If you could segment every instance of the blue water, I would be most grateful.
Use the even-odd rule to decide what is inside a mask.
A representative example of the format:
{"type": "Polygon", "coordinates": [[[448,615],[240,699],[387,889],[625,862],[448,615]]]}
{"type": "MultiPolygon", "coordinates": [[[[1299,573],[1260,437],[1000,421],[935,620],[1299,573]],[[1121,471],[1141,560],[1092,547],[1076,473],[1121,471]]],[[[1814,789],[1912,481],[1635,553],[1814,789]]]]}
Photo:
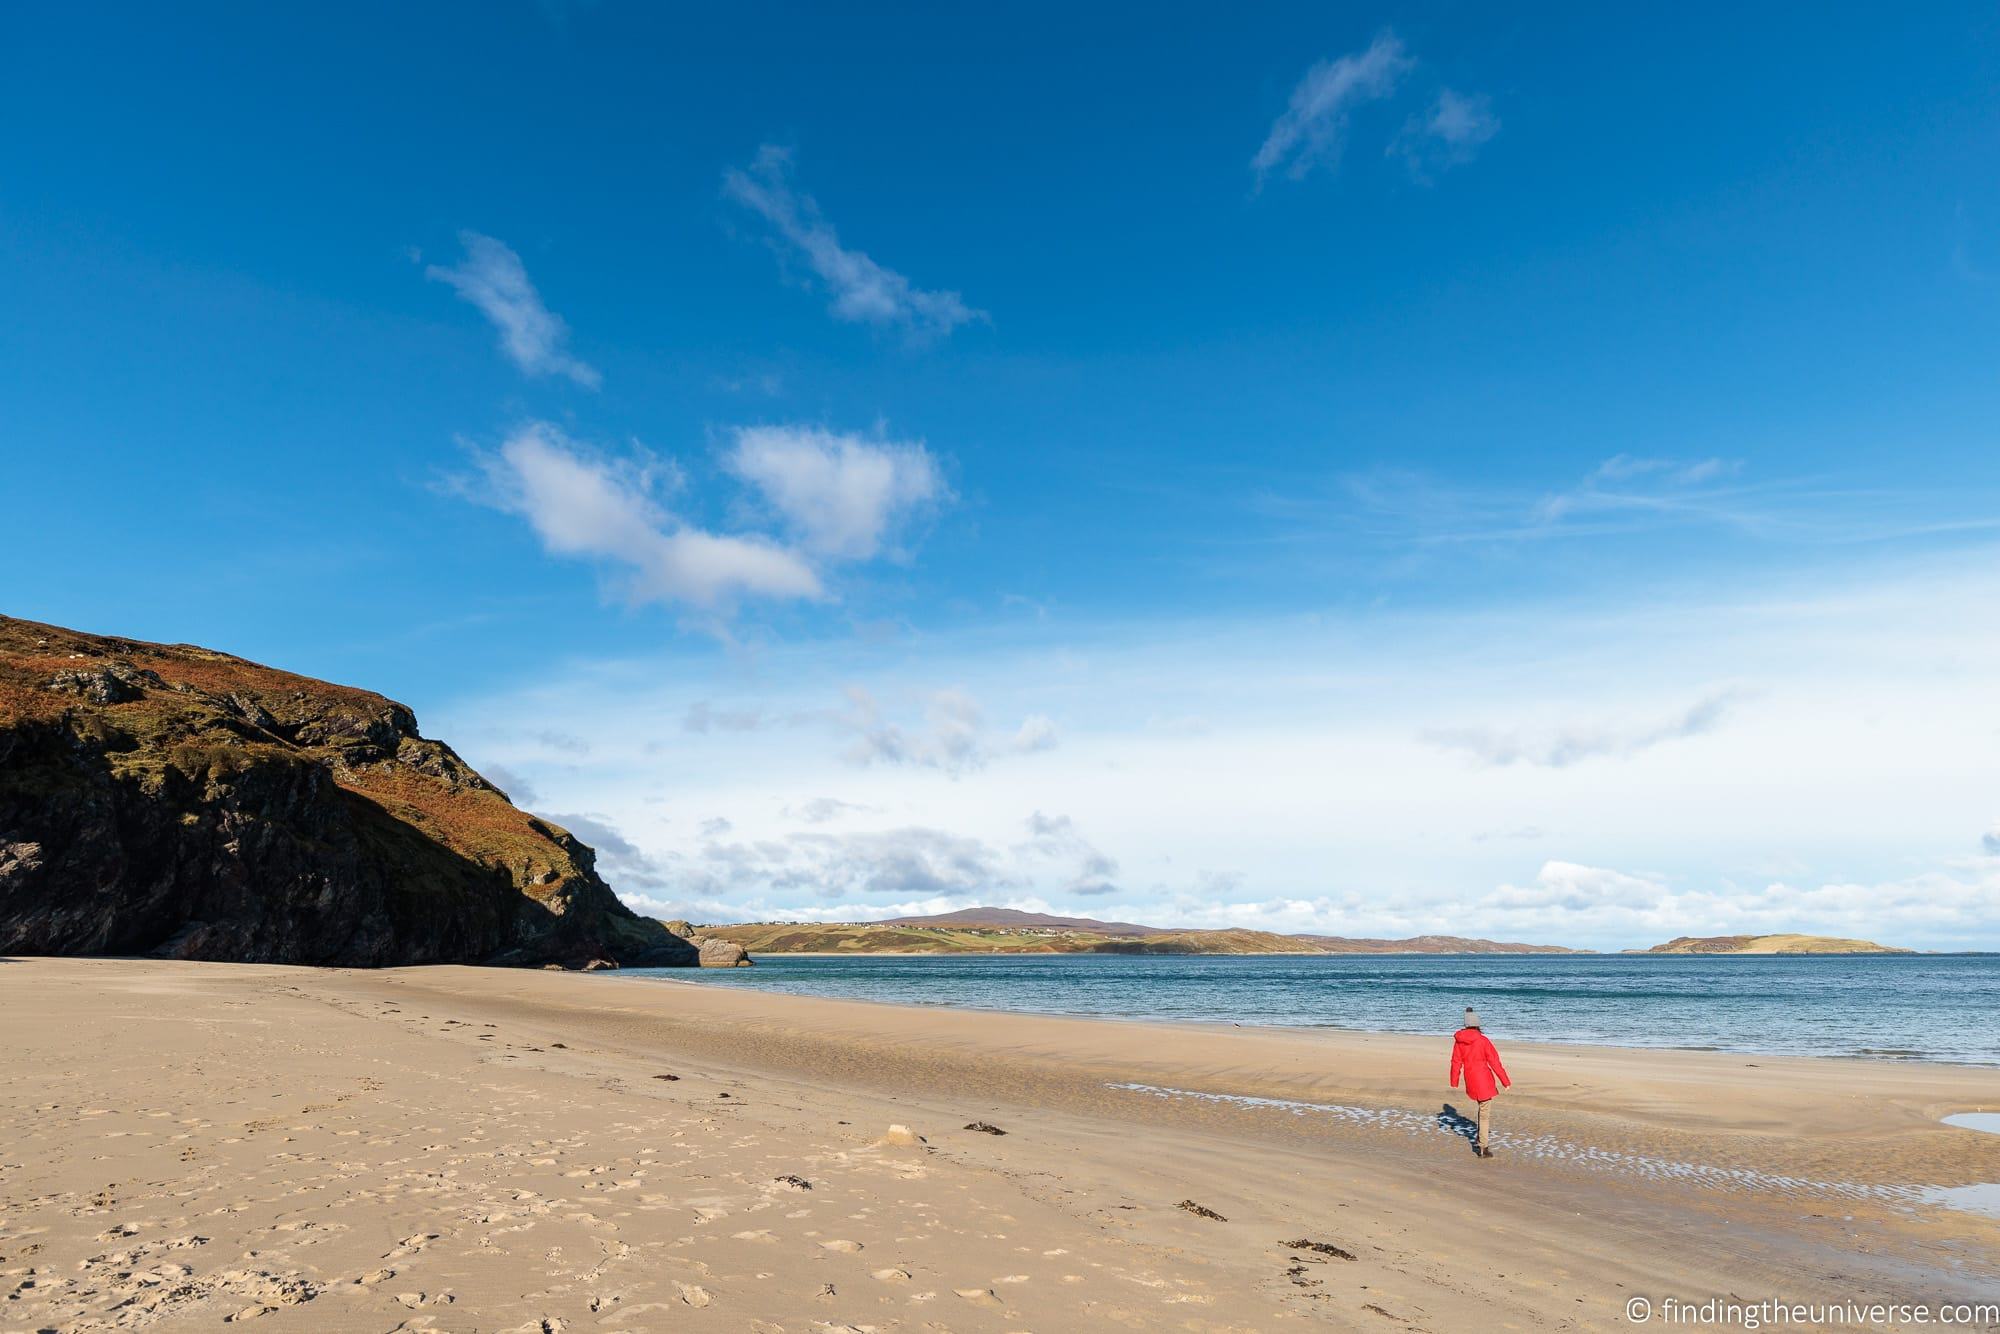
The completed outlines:
{"type": "Polygon", "coordinates": [[[1475,1006],[1494,1038],[2000,1065],[2000,956],[1821,956],[1808,958],[1663,956],[1037,956],[762,957],[755,968],[718,970],[627,970],[624,976],[655,974],[712,985],[897,1003],[1153,1020],[1279,1025],[1438,1034],[1455,1030],[1465,1005],[1475,1006]]]}

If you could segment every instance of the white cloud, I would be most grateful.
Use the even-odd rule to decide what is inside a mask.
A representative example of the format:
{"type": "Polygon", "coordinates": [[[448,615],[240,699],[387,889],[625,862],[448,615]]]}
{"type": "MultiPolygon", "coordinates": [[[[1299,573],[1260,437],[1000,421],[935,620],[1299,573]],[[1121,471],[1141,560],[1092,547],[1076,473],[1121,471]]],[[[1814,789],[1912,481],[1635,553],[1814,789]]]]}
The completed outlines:
{"type": "Polygon", "coordinates": [[[1072,911],[1107,902],[1068,892],[1077,865],[1019,852],[1030,811],[1066,815],[1118,869],[1117,916],[1169,925],[1241,925],[1370,937],[1441,933],[1578,945],[1645,946],[1676,935],[1799,928],[1922,948],[2000,948],[1992,891],[2000,850],[1991,796],[2000,624],[1964,611],[2000,600],[2000,550],[1991,545],[1891,559],[1872,547],[1781,576],[1738,569],[1726,580],[1674,588],[1638,580],[1599,601],[1550,601],[1176,622],[1057,615],[877,643],[844,636],[764,646],[754,658],[675,650],[604,662],[568,661],[502,695],[427,707],[427,731],[481,739],[479,755],[527,773],[556,809],[607,813],[695,899],[730,905],[706,918],[783,916],[800,904],[842,919],[865,914],[805,887],[777,892],[705,860],[697,815],[727,810],[738,828],[723,844],[782,844],[791,835],[920,827],[982,844],[993,880],[935,875],[960,900],[1016,903],[1033,896],[1072,911]],[[844,682],[868,681],[875,749],[862,766],[846,755],[864,711],[826,707],[844,682]],[[1042,714],[1066,725],[1057,750],[1002,762],[1021,720],[1042,714]],[[683,717],[698,698],[770,721],[753,731],[687,731],[683,717]],[[1440,722],[1481,725],[1493,763],[1473,763],[1424,735],[1440,722]],[[828,794],[871,809],[813,825],[800,812],[828,794]],[[535,741],[534,727],[588,741],[588,763],[535,741]],[[934,736],[930,708],[939,682],[955,685],[934,736]],[[1700,707],[1726,685],[1733,706],[1706,718],[1700,707]],[[1612,757],[1650,737],[1663,737],[1624,762],[1612,757]],[[1660,894],[1652,916],[1629,900],[1660,894]]]}
{"type": "Polygon", "coordinates": [[[519,430],[494,454],[479,459],[489,487],[483,497],[497,507],[525,518],[550,553],[604,561],[623,568],[625,592],[636,602],[680,602],[711,609],[741,596],[814,599],[824,593],[818,574],[802,556],[762,536],[712,534],[678,520],[654,499],[654,473],[643,462],[610,460],[569,440],[554,426],[537,422],[519,430]]]}
{"type": "Polygon", "coordinates": [[[781,838],[728,843],[711,841],[685,862],[684,879],[691,892],[720,896],[802,893],[828,898],[882,893],[975,896],[1013,884],[997,851],[979,839],[926,827],[842,833],[800,832],[781,838]]]}
{"type": "Polygon", "coordinates": [[[1764,934],[1794,932],[1874,939],[1889,946],[1906,945],[1911,937],[1932,941],[1967,923],[2000,919],[2000,858],[1963,858],[1905,878],[1867,883],[1840,881],[1799,884],[1781,880],[1758,885],[1719,884],[1704,888],[1681,888],[1659,874],[1626,872],[1556,860],[1545,863],[1530,886],[1503,885],[1469,907],[1476,920],[1544,933],[1567,933],[1568,941],[1628,940],[1654,944],[1682,935],[1764,934]]]}
{"type": "Polygon", "coordinates": [[[683,718],[683,727],[688,732],[705,734],[712,731],[731,732],[754,732],[767,725],[768,720],[762,712],[754,709],[718,709],[704,699],[690,706],[683,718]]]}
{"type": "Polygon", "coordinates": [[[841,559],[867,559],[878,553],[891,526],[914,511],[942,499],[947,492],[936,462],[921,444],[870,441],[816,427],[764,426],[740,429],[725,463],[734,473],[758,489],[796,535],[803,548],[816,554],[841,559]]]}
{"type": "Polygon", "coordinates": [[[1423,735],[1433,744],[1466,752],[1489,767],[1522,764],[1559,768],[1594,758],[1631,756],[1665,742],[1703,735],[1720,727],[1735,699],[1734,692],[1726,690],[1709,694],[1668,718],[1642,725],[1576,724],[1538,731],[1462,728],[1428,729],[1423,735]]]}
{"type": "MultiPolygon", "coordinates": [[[[572,440],[553,424],[536,422],[520,428],[492,453],[478,455],[482,485],[458,487],[474,499],[526,519],[550,554],[595,560],[617,568],[622,592],[633,601],[678,603],[710,609],[730,607],[738,598],[816,599],[824,596],[823,568],[832,562],[865,560],[880,555],[904,519],[947,498],[939,470],[921,444],[874,443],[812,427],[762,427],[743,430],[723,462],[731,473],[764,497],[784,534],[710,532],[676,515],[660,497],[685,485],[678,467],[642,453],[616,459],[572,440]]],[[[749,730],[762,721],[697,705],[687,715],[687,730],[749,730]]]]}
{"type": "Polygon", "coordinates": [[[844,321],[904,327],[917,337],[942,336],[967,323],[987,318],[984,312],[969,307],[957,291],[917,289],[904,275],[882,266],[866,254],[843,246],[833,226],[824,219],[812,197],[795,191],[790,180],[791,154],[787,149],[768,144],[761,147],[750,168],[726,171],[724,189],[726,196],[762,216],[780,238],[799,253],[833,296],[832,314],[844,321]]]}
{"type": "Polygon", "coordinates": [[[874,763],[913,764],[957,774],[985,763],[985,755],[979,739],[984,724],[978,704],[961,689],[931,691],[924,703],[924,726],[915,732],[885,718],[881,706],[869,690],[857,685],[846,688],[849,707],[840,721],[854,736],[844,755],[852,762],[863,766],[874,763]]]}
{"type": "Polygon", "coordinates": [[[1022,754],[1033,753],[1053,749],[1060,742],[1060,731],[1052,719],[1042,714],[1034,714],[1025,718],[1008,742],[1008,749],[1014,753],[1022,754]]]}
{"type": "Polygon", "coordinates": [[[1069,895],[1098,896],[1116,893],[1119,887],[1110,880],[1118,874],[1118,863],[1084,838],[1072,818],[1066,815],[1048,816],[1037,809],[1026,822],[1029,838],[1015,847],[1016,855],[1025,860],[1061,863],[1069,869],[1059,891],[1069,895]]]}
{"type": "Polygon", "coordinates": [[[1426,111],[1410,118],[1387,151],[1401,155],[1413,175],[1422,180],[1443,169],[1469,162],[1481,147],[1499,132],[1500,122],[1491,110],[1490,99],[1481,94],[1463,94],[1445,87],[1426,111]]]}
{"type": "Polygon", "coordinates": [[[811,824],[824,824],[851,815],[873,813],[878,808],[829,797],[818,797],[802,803],[797,808],[785,807],[784,813],[811,824]]]}
{"type": "Polygon", "coordinates": [[[1981,843],[1984,851],[1989,855],[2000,856],[2000,818],[1996,818],[1988,830],[1982,837],[1981,843]]]}
{"type": "Polygon", "coordinates": [[[1319,165],[1333,166],[1339,158],[1351,109],[1361,104],[1390,97],[1414,64],[1393,32],[1384,31],[1365,50],[1314,64],[1293,91],[1286,110],[1277,118],[1251,164],[1260,182],[1281,166],[1290,179],[1301,179],[1319,165]]]}
{"type": "MultiPolygon", "coordinates": [[[[989,742],[982,708],[964,689],[952,688],[923,692],[921,725],[907,726],[890,719],[873,693],[858,684],[846,687],[847,708],[825,717],[852,738],[842,754],[851,763],[862,766],[877,764],[902,765],[938,769],[954,777],[985,767],[997,751],[989,742]]],[[[999,753],[1026,754],[1052,749],[1060,742],[1056,726],[1048,717],[1030,714],[1013,734],[998,745],[999,753]]]]}
{"type": "Polygon", "coordinates": [[[467,254],[457,267],[427,266],[426,277],[449,284],[462,298],[479,309],[498,330],[503,352],[529,375],[561,374],[588,388],[596,389],[602,381],[599,372],[567,351],[568,328],[562,319],[548,309],[528,277],[519,256],[501,241],[467,229],[458,235],[467,254]]]}
{"type": "MultiPolygon", "coordinates": [[[[835,832],[815,830],[752,838],[728,839],[734,828],[728,821],[704,821],[697,845],[652,856],[642,853],[602,821],[583,817],[573,828],[582,835],[585,827],[611,836],[607,865],[644,867],[635,883],[655,888],[670,883],[677,892],[706,900],[711,905],[734,904],[728,911],[740,917],[747,903],[771,904],[774,896],[797,895],[842,900],[852,905],[829,918],[825,910],[789,905],[769,911],[781,918],[810,914],[823,920],[884,915],[891,906],[863,907],[861,901],[876,895],[927,896],[945,906],[904,911],[935,911],[978,904],[1017,904],[1030,893],[1038,910],[1048,910],[1045,896],[1098,897],[1116,892],[1117,863],[1083,838],[1070,818],[1034,813],[1025,824],[1029,836],[1005,850],[982,838],[923,825],[835,832]]],[[[835,801],[845,811],[861,809],[835,801]]]]}

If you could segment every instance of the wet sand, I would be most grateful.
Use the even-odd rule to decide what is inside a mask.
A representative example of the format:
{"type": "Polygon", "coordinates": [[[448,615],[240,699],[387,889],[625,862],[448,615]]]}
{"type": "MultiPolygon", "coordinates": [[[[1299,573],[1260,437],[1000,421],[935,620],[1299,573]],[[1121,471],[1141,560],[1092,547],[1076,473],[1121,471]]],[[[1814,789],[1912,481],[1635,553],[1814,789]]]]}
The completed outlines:
{"type": "Polygon", "coordinates": [[[1938,1124],[1946,1113],[2000,1109],[2000,1077],[1992,1069],[1502,1043],[1516,1086],[1495,1104],[1499,1157],[1474,1159],[1445,1082],[1448,1042],[1388,1035],[1152,1025],[834,1002],[670,980],[455,968],[353,971],[113,960],[0,961],[0,1020],[11,1076],[0,1092],[0,1330],[210,1329],[251,1320],[259,1330],[896,1330],[1615,1329],[1631,1297],[1990,1302],[2000,1290],[2000,1219],[1944,1205],[1928,1191],[2000,1182],[2000,1137],[1938,1124]]]}

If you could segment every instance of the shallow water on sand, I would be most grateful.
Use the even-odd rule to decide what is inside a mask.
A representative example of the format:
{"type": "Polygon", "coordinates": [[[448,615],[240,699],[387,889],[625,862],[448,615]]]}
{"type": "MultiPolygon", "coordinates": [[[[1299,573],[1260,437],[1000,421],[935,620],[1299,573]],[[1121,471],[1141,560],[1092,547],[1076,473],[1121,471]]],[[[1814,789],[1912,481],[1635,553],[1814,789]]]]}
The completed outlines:
{"type": "Polygon", "coordinates": [[[816,957],[770,955],[746,970],[627,970],[624,976],[655,974],[708,984],[887,1002],[1135,1019],[1343,1028],[1435,1034],[1455,1029],[1464,1006],[1474,1006],[1495,1038],[2000,1065],[1989,1016],[2000,1010],[2000,956],[1703,957],[1699,956],[1145,956],[1091,955],[816,957]]]}
{"type": "MultiPolygon", "coordinates": [[[[1495,1134],[1494,1143],[1509,1156],[1546,1161],[1648,1180],[1681,1182],[1706,1188],[1766,1191],[1837,1201],[1876,1202],[1908,1206],[1928,1204],[2000,1217],[2000,1185],[1983,1183],[1955,1187],[1818,1180],[1743,1168],[1733,1168],[1600,1148],[1552,1135],[1502,1132],[1495,1134]]],[[[1434,1113],[1196,1091],[1129,1082],[1109,1084],[1108,1088],[1171,1101],[1204,1102],[1254,1108],[1415,1135],[1445,1134],[1473,1140],[1473,1124],[1450,1104],[1434,1113]]]]}

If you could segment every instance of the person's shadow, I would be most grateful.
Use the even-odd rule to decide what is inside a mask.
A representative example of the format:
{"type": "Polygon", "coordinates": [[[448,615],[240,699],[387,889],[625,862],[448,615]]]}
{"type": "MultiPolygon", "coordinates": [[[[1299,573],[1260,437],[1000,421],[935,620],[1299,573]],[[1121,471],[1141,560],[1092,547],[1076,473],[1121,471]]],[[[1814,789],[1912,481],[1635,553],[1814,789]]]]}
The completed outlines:
{"type": "Polygon", "coordinates": [[[1479,1149],[1477,1142],[1477,1123],[1460,1114],[1452,1104],[1446,1102],[1437,1117],[1438,1126],[1449,1133],[1458,1135],[1464,1138],[1476,1156],[1479,1149]]]}

